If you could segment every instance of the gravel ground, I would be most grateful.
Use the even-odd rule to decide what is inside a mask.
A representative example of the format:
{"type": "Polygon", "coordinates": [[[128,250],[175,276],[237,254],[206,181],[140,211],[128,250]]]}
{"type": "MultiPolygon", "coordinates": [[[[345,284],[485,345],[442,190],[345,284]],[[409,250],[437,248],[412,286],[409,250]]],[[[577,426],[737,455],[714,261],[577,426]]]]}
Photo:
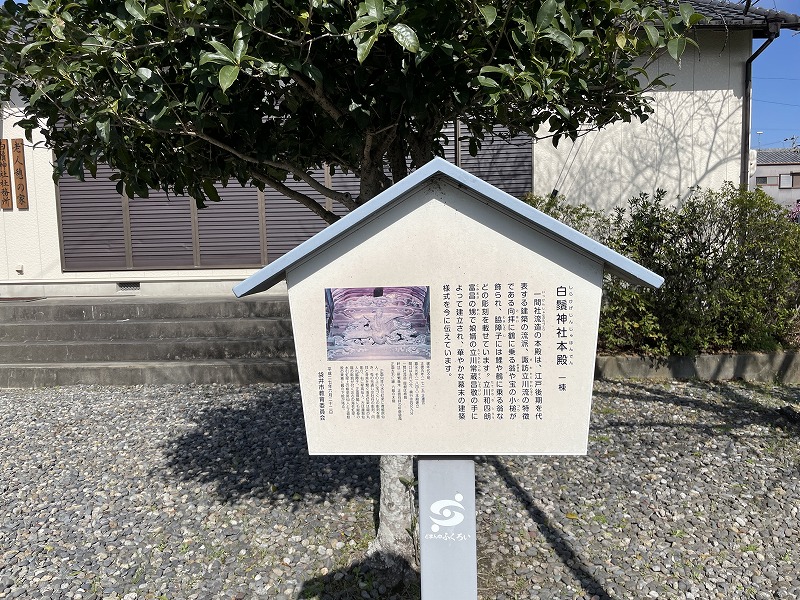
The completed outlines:
{"type": "MultiPolygon", "coordinates": [[[[414,583],[390,591],[380,575],[358,562],[374,532],[373,511],[377,490],[377,461],[369,457],[307,457],[297,386],[179,386],[81,387],[0,391],[0,598],[103,599],[282,598],[420,598],[414,583]]],[[[800,423],[800,387],[753,386],[744,384],[597,382],[588,457],[477,457],[479,583],[481,599],[672,598],[691,599],[800,598],[800,423]]]]}

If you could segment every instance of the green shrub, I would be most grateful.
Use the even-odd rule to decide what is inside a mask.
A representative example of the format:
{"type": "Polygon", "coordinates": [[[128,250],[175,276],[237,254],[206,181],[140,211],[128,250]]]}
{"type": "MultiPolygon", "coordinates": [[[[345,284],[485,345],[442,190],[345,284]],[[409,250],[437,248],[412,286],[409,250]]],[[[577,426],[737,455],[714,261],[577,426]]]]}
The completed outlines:
{"type": "Polygon", "coordinates": [[[586,207],[569,207],[563,199],[525,198],[529,203],[592,237],[664,277],[666,283],[658,290],[641,288],[608,276],[605,282],[598,343],[600,351],[634,353],[659,356],[728,351],[765,351],[794,346],[800,300],[800,226],[788,219],[786,211],[759,190],[751,192],[739,190],[727,183],[720,191],[703,191],[692,196],[679,207],[664,206],[664,191],[631,198],[626,209],[618,209],[608,217],[586,207]]]}

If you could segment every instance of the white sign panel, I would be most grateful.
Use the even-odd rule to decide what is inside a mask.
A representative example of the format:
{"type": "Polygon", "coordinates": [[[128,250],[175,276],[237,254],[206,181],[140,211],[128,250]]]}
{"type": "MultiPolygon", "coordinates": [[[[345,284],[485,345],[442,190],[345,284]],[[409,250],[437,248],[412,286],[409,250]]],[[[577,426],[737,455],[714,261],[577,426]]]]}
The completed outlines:
{"type": "Polygon", "coordinates": [[[391,212],[361,225],[330,247],[289,270],[287,276],[310,454],[577,454],[586,452],[603,263],[563,244],[492,207],[468,191],[434,181],[393,207],[391,212]]]}

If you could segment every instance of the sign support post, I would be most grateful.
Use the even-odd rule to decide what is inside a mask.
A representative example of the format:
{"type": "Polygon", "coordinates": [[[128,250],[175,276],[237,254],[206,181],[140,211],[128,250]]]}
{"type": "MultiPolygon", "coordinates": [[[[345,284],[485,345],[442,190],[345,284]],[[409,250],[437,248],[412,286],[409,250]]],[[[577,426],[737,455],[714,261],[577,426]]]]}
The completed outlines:
{"type": "Polygon", "coordinates": [[[475,487],[475,465],[472,459],[435,457],[418,459],[418,476],[421,584],[422,600],[477,600],[477,565],[475,487]]]}

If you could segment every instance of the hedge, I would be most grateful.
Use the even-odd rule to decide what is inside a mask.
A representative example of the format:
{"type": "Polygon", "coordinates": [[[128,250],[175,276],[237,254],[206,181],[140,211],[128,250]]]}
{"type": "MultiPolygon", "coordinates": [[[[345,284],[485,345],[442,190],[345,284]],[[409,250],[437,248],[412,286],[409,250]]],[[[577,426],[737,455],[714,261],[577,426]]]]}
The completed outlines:
{"type": "Polygon", "coordinates": [[[600,320],[598,350],[605,353],[632,353],[653,356],[680,356],[733,351],[767,351],[797,347],[800,316],[800,226],[787,212],[762,191],[745,191],[727,183],[722,189],[698,191],[681,204],[668,207],[665,192],[638,195],[608,216],[584,205],[572,205],[563,198],[524,197],[524,201],[575,228],[666,278],[658,291],[631,285],[612,276],[606,275],[600,320]]]}

